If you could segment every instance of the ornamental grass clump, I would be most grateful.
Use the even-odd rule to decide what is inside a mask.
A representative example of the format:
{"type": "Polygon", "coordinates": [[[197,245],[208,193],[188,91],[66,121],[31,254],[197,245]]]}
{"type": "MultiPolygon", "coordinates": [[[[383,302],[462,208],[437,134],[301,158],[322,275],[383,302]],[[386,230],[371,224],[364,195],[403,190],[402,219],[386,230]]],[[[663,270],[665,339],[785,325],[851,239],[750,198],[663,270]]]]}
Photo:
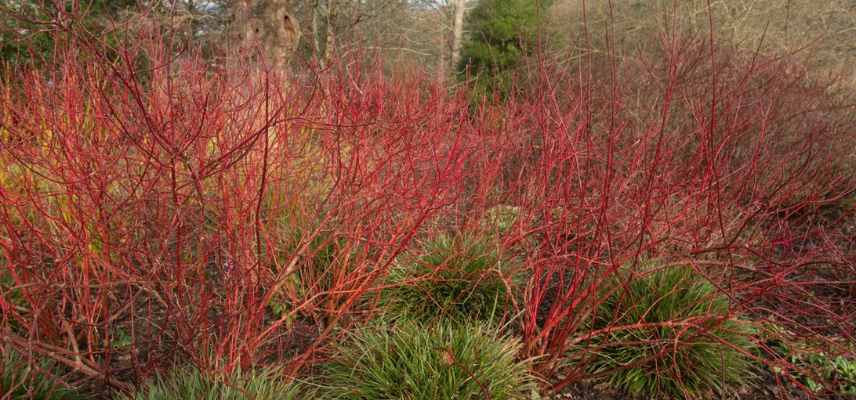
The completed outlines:
{"type": "Polygon", "coordinates": [[[140,390],[129,396],[120,396],[119,400],[163,400],[186,399],[209,400],[279,400],[304,399],[297,385],[284,380],[282,372],[275,368],[271,368],[254,371],[238,371],[229,375],[215,374],[209,374],[192,367],[184,367],[175,370],[165,377],[159,377],[140,390]]]}
{"type": "Polygon", "coordinates": [[[30,363],[16,351],[5,350],[2,355],[2,361],[0,373],[0,398],[14,400],[73,400],[85,398],[82,394],[58,382],[54,375],[58,370],[57,366],[50,362],[30,363]]]}
{"type": "Polygon", "coordinates": [[[352,334],[351,338],[337,349],[337,354],[332,361],[322,367],[323,377],[319,399],[402,399],[421,400],[450,399],[486,399],[499,400],[528,399],[534,387],[527,362],[515,359],[521,345],[517,339],[502,336],[482,323],[472,322],[460,324],[450,321],[427,325],[412,321],[400,321],[393,327],[379,325],[365,328],[352,334]]]}
{"type": "Polygon", "coordinates": [[[748,383],[753,375],[751,359],[747,356],[752,350],[751,329],[730,312],[728,298],[718,293],[715,287],[687,266],[644,272],[644,276],[632,276],[627,284],[615,288],[600,307],[593,327],[595,332],[600,333],[592,343],[595,349],[588,371],[594,375],[605,375],[609,383],[634,395],[646,398],[710,398],[713,394],[726,395],[730,388],[748,383]]]}
{"type": "Polygon", "coordinates": [[[464,234],[453,236],[443,234],[425,243],[418,253],[405,255],[399,263],[390,272],[388,278],[390,287],[383,292],[381,302],[388,316],[401,316],[423,321],[428,321],[442,318],[457,319],[495,319],[503,316],[509,308],[510,300],[509,287],[514,270],[514,260],[504,256],[498,244],[487,239],[464,234]]]}
{"type": "Polygon", "coordinates": [[[306,317],[315,314],[315,318],[321,318],[323,313],[319,309],[333,309],[348,297],[342,294],[351,284],[349,280],[360,262],[366,258],[366,248],[349,239],[343,234],[330,229],[324,230],[306,229],[295,225],[283,241],[281,251],[281,260],[277,263],[283,267],[275,272],[280,273],[293,262],[293,273],[288,274],[278,295],[272,298],[270,305],[276,315],[281,316],[300,308],[304,310],[296,314],[306,317]]]}

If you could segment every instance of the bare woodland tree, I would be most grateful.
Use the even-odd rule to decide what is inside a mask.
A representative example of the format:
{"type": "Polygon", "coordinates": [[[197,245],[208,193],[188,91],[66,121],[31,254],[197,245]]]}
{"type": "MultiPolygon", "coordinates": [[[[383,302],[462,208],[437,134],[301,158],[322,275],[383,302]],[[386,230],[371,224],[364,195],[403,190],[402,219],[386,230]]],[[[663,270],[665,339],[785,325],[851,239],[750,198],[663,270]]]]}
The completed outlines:
{"type": "Polygon", "coordinates": [[[555,0],[551,8],[547,26],[552,31],[553,45],[560,53],[570,49],[586,51],[587,41],[578,39],[578,33],[588,30],[594,40],[595,51],[603,51],[604,43],[597,43],[608,26],[615,34],[616,50],[634,54],[638,48],[654,45],[654,41],[641,41],[639,37],[656,37],[656,32],[666,28],[681,31],[707,32],[713,22],[716,38],[722,44],[729,43],[749,50],[784,54],[794,52],[821,71],[840,74],[849,85],[856,85],[856,71],[852,67],[856,58],[856,0],[764,0],[742,1],[720,0],[713,1],[699,0],[653,0],[642,2],[605,2],[574,0],[555,0]],[[581,18],[583,7],[586,11],[586,19],[581,18]]]}
{"type": "MultiPolygon", "coordinates": [[[[222,56],[237,48],[253,51],[253,58],[263,58],[278,68],[295,56],[315,59],[322,67],[330,59],[355,51],[371,55],[383,52],[382,59],[389,71],[411,71],[425,69],[444,79],[453,69],[449,67],[459,61],[464,37],[465,8],[475,1],[459,0],[117,0],[108,3],[115,9],[112,22],[131,30],[155,26],[167,34],[178,52],[194,46],[218,65],[222,56]]],[[[3,39],[26,36],[10,28],[3,39]]],[[[0,4],[18,4],[18,0],[0,0],[0,4]]],[[[98,21],[108,26],[109,21],[98,14],[98,21]]],[[[20,0],[39,4],[39,0],[20,0]]]]}
{"type": "Polygon", "coordinates": [[[311,41],[310,46],[313,54],[322,66],[334,54],[344,48],[355,48],[379,50],[403,45],[400,41],[403,30],[410,18],[410,2],[405,0],[316,0],[308,3],[311,8],[302,13],[308,17],[311,28],[311,41]]]}
{"type": "Polygon", "coordinates": [[[301,36],[299,24],[296,19],[289,13],[287,1],[283,0],[240,0],[234,3],[234,30],[241,45],[256,52],[276,68],[282,68],[295,50],[301,36]]]}
{"type": "Polygon", "coordinates": [[[460,55],[465,34],[464,25],[466,11],[472,0],[419,0],[412,3],[412,11],[423,23],[414,25],[419,32],[411,36],[420,38],[423,45],[432,56],[430,62],[422,65],[434,66],[435,72],[438,79],[444,80],[460,60],[460,55]]]}
{"type": "Polygon", "coordinates": [[[453,68],[457,66],[460,60],[460,56],[462,44],[463,36],[464,17],[466,9],[466,0],[455,0],[454,9],[454,21],[452,37],[453,37],[453,43],[452,58],[451,60],[453,68]]]}

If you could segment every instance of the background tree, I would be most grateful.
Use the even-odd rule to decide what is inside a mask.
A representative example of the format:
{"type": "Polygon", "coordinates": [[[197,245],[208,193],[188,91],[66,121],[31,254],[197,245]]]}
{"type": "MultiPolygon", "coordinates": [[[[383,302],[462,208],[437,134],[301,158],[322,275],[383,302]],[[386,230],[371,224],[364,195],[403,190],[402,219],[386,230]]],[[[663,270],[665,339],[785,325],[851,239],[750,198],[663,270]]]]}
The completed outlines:
{"type": "Polygon", "coordinates": [[[406,27],[412,26],[409,13],[411,5],[409,1],[401,0],[314,0],[310,1],[287,0],[289,11],[298,21],[303,33],[298,52],[302,56],[317,60],[320,65],[325,65],[328,60],[344,49],[358,48],[367,49],[393,49],[401,45],[400,36],[406,27]]]}
{"type": "Polygon", "coordinates": [[[296,19],[290,14],[286,0],[242,0],[235,3],[234,18],[234,31],[237,35],[240,45],[262,55],[274,68],[282,68],[293,53],[296,48],[301,35],[301,29],[296,19]]]}
{"type": "Polygon", "coordinates": [[[543,21],[546,2],[534,0],[481,0],[469,14],[467,20],[468,39],[463,46],[461,59],[457,66],[459,72],[462,77],[470,76],[474,78],[474,90],[476,94],[484,94],[496,92],[503,96],[510,90],[511,80],[514,70],[525,57],[532,54],[536,43],[538,31],[543,21]]]}
{"type": "Polygon", "coordinates": [[[707,35],[712,19],[716,41],[721,46],[733,46],[743,51],[759,52],[763,54],[794,54],[813,74],[821,76],[830,73],[840,76],[842,85],[856,86],[856,69],[852,68],[856,60],[856,0],[759,0],[747,1],[665,0],[606,2],[575,0],[555,0],[550,8],[545,25],[550,42],[549,46],[558,57],[589,52],[602,55],[607,51],[605,37],[608,28],[613,34],[612,53],[619,57],[633,57],[654,51],[662,39],[661,33],[665,30],[687,35],[707,35]]]}
{"type": "Polygon", "coordinates": [[[98,0],[60,1],[8,0],[0,0],[0,62],[11,66],[24,61],[40,63],[48,59],[53,53],[57,36],[52,34],[57,31],[68,31],[73,28],[77,32],[101,37],[108,42],[115,39],[120,33],[110,29],[111,23],[122,13],[135,5],[136,0],[98,0]]]}
{"type": "Polygon", "coordinates": [[[460,61],[460,53],[463,40],[463,33],[464,18],[466,10],[466,0],[455,0],[454,9],[453,41],[452,60],[452,65],[457,65],[460,61]]]}

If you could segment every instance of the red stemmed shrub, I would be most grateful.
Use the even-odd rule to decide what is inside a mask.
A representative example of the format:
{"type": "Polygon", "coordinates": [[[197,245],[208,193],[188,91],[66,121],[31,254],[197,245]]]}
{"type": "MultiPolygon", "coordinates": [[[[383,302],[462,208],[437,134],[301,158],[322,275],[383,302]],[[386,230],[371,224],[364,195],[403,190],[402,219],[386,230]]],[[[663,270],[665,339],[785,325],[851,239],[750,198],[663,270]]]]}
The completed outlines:
{"type": "Polygon", "coordinates": [[[343,60],[308,77],[241,64],[214,71],[193,55],[179,55],[149,35],[106,56],[85,42],[72,43],[73,51],[59,52],[53,69],[21,73],[4,81],[0,101],[0,271],[2,344],[53,359],[91,381],[122,390],[180,361],[225,373],[276,360],[293,376],[327,354],[328,344],[376,313],[390,267],[419,238],[443,231],[479,232],[495,210],[513,210],[513,217],[491,231],[525,282],[509,291],[508,327],[522,336],[522,353],[554,391],[586,376],[587,366],[566,363],[571,348],[575,360],[587,360],[578,344],[599,342],[595,335],[628,329],[621,317],[592,331],[592,319],[605,300],[621,294],[620,276],[634,276],[640,259],[675,260],[689,266],[729,302],[728,319],[742,315],[786,325],[799,335],[818,333],[820,320],[828,332],[852,341],[852,321],[822,288],[852,293],[852,253],[844,234],[815,216],[853,192],[852,149],[856,134],[850,112],[826,93],[826,84],[809,81],[791,62],[717,47],[708,42],[667,37],[656,55],[601,62],[593,56],[571,65],[548,59],[537,59],[525,81],[529,87],[499,104],[474,101],[464,93],[453,93],[417,74],[389,79],[376,69],[343,60]]]}
{"type": "Polygon", "coordinates": [[[227,370],[252,365],[286,350],[294,356],[288,365],[294,373],[326,341],[356,319],[349,314],[364,307],[364,299],[398,254],[404,250],[422,222],[451,200],[466,148],[455,138],[463,108],[426,83],[386,81],[363,71],[337,70],[312,81],[284,80],[281,74],[250,68],[211,73],[198,58],[175,58],[151,38],[146,48],[124,50],[116,63],[92,63],[72,52],[65,53],[53,71],[27,73],[2,85],[2,210],[3,344],[32,350],[119,389],[128,389],[128,380],[146,377],[158,368],[183,360],[227,370]],[[324,240],[325,266],[309,263],[324,240]],[[278,314],[271,316],[271,299],[278,300],[278,314]],[[139,60],[154,67],[139,71],[139,60]]]}
{"type": "MultiPolygon", "coordinates": [[[[808,336],[818,331],[810,328],[819,321],[834,334],[852,342],[854,309],[831,304],[847,296],[824,298],[815,292],[852,287],[852,249],[837,227],[816,223],[805,231],[781,232],[781,227],[797,222],[793,217],[837,204],[853,192],[852,145],[856,133],[851,106],[827,94],[827,83],[810,79],[791,59],[776,59],[679,37],[667,37],[653,58],[644,54],[619,61],[590,58],[570,68],[546,59],[532,72],[530,95],[511,99],[501,106],[485,107],[477,114],[481,147],[466,171],[473,199],[460,204],[460,214],[475,216],[496,205],[515,206],[519,218],[503,238],[507,246],[520,249],[530,273],[520,322],[527,356],[537,356],[536,367],[544,375],[555,379],[554,390],[584,376],[584,367],[563,364],[569,345],[591,339],[590,320],[606,296],[602,289],[622,265],[634,271],[642,257],[692,261],[697,272],[731,300],[730,318],[742,315],[783,324],[808,336]]],[[[598,332],[624,329],[616,324],[598,332]]]]}

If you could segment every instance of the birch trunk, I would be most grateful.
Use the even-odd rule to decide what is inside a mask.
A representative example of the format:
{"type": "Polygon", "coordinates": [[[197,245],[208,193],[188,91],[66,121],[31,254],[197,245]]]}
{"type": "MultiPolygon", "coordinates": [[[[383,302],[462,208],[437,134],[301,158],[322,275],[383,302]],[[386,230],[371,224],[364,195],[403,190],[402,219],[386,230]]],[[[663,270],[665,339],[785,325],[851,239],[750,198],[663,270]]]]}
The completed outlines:
{"type": "Polygon", "coordinates": [[[451,64],[452,62],[452,68],[457,68],[459,62],[463,37],[463,29],[465,12],[466,0],[455,0],[454,20],[453,27],[453,43],[451,64]]]}

